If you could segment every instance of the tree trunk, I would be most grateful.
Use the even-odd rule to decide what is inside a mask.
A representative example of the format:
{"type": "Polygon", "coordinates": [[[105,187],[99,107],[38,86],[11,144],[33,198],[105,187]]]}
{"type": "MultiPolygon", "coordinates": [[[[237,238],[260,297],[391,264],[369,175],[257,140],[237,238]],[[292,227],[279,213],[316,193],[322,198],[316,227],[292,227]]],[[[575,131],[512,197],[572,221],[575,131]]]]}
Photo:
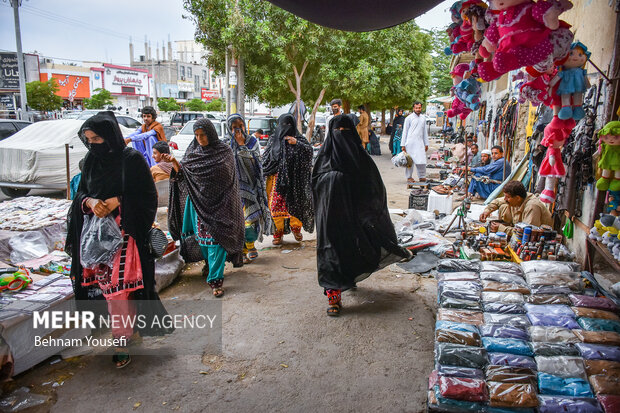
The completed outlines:
{"type": "Polygon", "coordinates": [[[345,99],[344,101],[343,99],[343,110],[344,114],[349,114],[351,111],[351,105],[350,101],[345,99]]]}
{"type": "Polygon", "coordinates": [[[293,66],[294,73],[296,82],[296,88],[293,87],[292,83],[288,78],[287,80],[289,87],[292,92],[296,97],[296,103],[297,109],[296,107],[297,117],[297,127],[298,131],[302,132],[302,124],[300,107],[301,101],[301,81],[305,71],[308,65],[309,61],[306,60],[303,65],[301,72],[298,72],[297,67],[293,66]]]}
{"type": "Polygon", "coordinates": [[[384,109],[382,109],[381,120],[381,135],[386,134],[386,127],[385,118],[386,120],[385,114],[386,110],[384,109]]]}
{"type": "Polygon", "coordinates": [[[312,138],[313,131],[315,126],[315,116],[318,109],[324,97],[325,91],[325,89],[322,89],[317,100],[316,101],[313,107],[310,117],[307,131],[306,132],[306,137],[309,142],[311,142],[312,138]]]}

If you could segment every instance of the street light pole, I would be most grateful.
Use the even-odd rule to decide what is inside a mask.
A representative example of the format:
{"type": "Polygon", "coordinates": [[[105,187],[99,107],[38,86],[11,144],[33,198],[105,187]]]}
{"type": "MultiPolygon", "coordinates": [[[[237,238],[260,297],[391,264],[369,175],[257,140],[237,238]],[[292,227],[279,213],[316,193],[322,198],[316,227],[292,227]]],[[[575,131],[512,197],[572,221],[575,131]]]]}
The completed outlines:
{"type": "Polygon", "coordinates": [[[19,16],[19,7],[21,4],[21,0],[10,0],[14,13],[14,19],[16,42],[17,57],[18,63],[18,68],[20,91],[20,102],[21,112],[20,119],[28,119],[27,110],[27,103],[25,71],[24,57],[22,51],[21,34],[19,16]]]}

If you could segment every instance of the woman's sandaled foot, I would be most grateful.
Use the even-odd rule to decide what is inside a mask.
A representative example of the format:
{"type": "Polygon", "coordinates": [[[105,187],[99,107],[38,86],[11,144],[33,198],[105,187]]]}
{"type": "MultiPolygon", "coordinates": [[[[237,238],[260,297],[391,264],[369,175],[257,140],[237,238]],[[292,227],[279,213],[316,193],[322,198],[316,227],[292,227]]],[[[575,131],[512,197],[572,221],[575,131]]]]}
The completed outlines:
{"type": "Polygon", "coordinates": [[[221,287],[219,288],[214,288],[212,291],[214,297],[219,298],[223,296],[224,295],[224,291],[221,287]]]}
{"type": "Polygon", "coordinates": [[[208,282],[209,285],[212,289],[213,296],[217,298],[221,297],[224,295],[224,291],[222,287],[223,283],[223,279],[219,279],[214,281],[208,282]]]}
{"type": "Polygon", "coordinates": [[[272,242],[273,245],[281,245],[282,243],[283,233],[277,233],[275,234],[274,234],[272,242]]]}
{"type": "Polygon", "coordinates": [[[112,358],[116,368],[119,369],[126,367],[131,362],[131,358],[129,353],[124,349],[115,348],[115,353],[112,358]]]}
{"type": "Polygon", "coordinates": [[[333,317],[338,317],[340,314],[341,309],[341,305],[337,304],[332,304],[334,305],[329,305],[327,309],[327,315],[333,317]]]}
{"type": "Polygon", "coordinates": [[[295,239],[298,243],[299,242],[303,241],[303,233],[302,235],[301,231],[292,231],[295,239]]]}
{"type": "Polygon", "coordinates": [[[247,254],[247,258],[251,261],[254,261],[257,257],[258,259],[258,252],[256,248],[252,248],[254,249],[250,249],[247,254]]]}

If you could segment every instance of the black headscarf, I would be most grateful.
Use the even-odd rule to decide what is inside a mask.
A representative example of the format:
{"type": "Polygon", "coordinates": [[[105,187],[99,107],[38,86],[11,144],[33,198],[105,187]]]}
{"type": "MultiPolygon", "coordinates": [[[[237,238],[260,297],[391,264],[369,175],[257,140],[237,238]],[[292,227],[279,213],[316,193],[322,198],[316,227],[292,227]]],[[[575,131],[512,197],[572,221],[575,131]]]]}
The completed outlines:
{"type": "Polygon", "coordinates": [[[188,147],[180,163],[181,169],[180,173],[171,172],[171,182],[169,220],[170,231],[175,239],[180,239],[186,196],[190,196],[197,214],[206,230],[228,253],[227,259],[237,265],[242,265],[242,253],[244,238],[244,219],[234,158],[231,148],[219,139],[216,129],[209,119],[203,118],[195,122],[194,131],[201,129],[207,134],[208,146],[201,146],[195,138],[188,147]]]}
{"type": "MultiPolygon", "coordinates": [[[[167,314],[155,291],[154,260],[148,252],[147,237],[155,218],[157,207],[157,195],[150,169],[141,153],[131,148],[126,147],[123,137],[113,112],[106,111],[99,113],[85,121],[79,132],[80,137],[89,151],[85,158],[81,181],[69,212],[67,237],[65,249],[72,257],[71,276],[77,301],[82,300],[102,298],[100,289],[81,286],[83,269],[80,263],[80,245],[84,214],[82,210],[83,203],[88,197],[104,200],[114,197],[120,198],[121,226],[125,232],[135,239],[139,253],[143,276],[144,288],[133,292],[133,296],[136,301],[139,313],[144,315],[150,320],[154,315],[161,316],[167,314]],[[90,144],[84,134],[88,129],[104,139],[103,144],[90,144]]],[[[166,329],[151,329],[152,324],[149,320],[145,329],[141,330],[142,335],[157,335],[171,331],[166,329]]]]}
{"type": "Polygon", "coordinates": [[[324,288],[345,290],[350,288],[373,272],[397,261],[410,257],[410,253],[398,246],[395,230],[389,216],[386,193],[380,174],[375,164],[363,147],[352,119],[344,114],[333,118],[329,126],[329,134],[320,151],[314,167],[312,178],[317,230],[317,264],[319,284],[324,288]]]}
{"type": "Polygon", "coordinates": [[[313,152],[312,146],[296,129],[294,117],[290,114],[282,114],[278,120],[278,124],[274,133],[269,140],[263,157],[263,170],[266,177],[277,173],[276,190],[284,199],[288,213],[301,221],[305,230],[311,233],[314,229],[314,215],[311,184],[311,175],[313,152]],[[287,136],[294,136],[298,142],[294,145],[290,144],[283,139],[287,136]]]}

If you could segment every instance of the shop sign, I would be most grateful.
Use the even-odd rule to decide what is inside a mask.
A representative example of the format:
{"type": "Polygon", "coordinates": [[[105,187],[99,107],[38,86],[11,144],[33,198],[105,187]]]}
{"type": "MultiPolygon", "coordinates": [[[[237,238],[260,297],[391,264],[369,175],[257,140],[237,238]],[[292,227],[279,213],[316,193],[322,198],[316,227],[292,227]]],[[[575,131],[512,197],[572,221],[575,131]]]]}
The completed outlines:
{"type": "Polygon", "coordinates": [[[8,89],[19,90],[19,73],[17,57],[17,53],[0,53],[0,89],[8,89]]]}
{"type": "Polygon", "coordinates": [[[202,100],[209,101],[219,97],[219,91],[217,90],[212,90],[205,88],[201,88],[201,98],[202,100]]]}

